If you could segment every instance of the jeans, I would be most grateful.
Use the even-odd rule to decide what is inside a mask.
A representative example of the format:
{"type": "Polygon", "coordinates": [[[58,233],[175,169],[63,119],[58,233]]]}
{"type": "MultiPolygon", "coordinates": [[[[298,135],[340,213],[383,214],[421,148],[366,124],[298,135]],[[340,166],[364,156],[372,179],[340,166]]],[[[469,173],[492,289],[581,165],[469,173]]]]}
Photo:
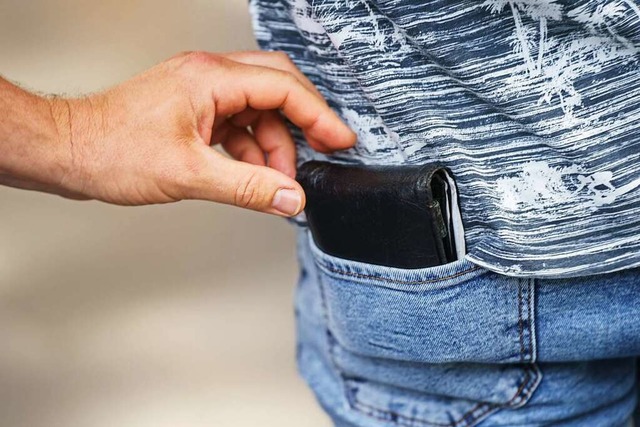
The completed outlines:
{"type": "Polygon", "coordinates": [[[464,259],[442,266],[412,270],[383,267],[336,258],[319,250],[305,227],[299,226],[298,252],[301,270],[296,299],[299,370],[337,426],[354,427],[589,426],[631,426],[637,398],[637,363],[640,352],[640,270],[630,270],[604,275],[555,280],[522,279],[495,274],[464,259]]]}

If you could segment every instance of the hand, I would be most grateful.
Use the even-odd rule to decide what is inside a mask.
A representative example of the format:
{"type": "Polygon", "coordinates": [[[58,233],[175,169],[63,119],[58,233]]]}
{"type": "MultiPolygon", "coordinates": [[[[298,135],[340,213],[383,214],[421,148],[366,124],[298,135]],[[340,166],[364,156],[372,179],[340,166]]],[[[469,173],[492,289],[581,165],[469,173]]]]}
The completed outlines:
{"type": "Polygon", "coordinates": [[[305,202],[303,191],[295,180],[295,146],[281,115],[302,129],[308,143],[316,150],[324,152],[351,147],[355,142],[355,136],[329,108],[319,93],[283,53],[245,52],[220,55],[205,53],[188,53],[177,56],[106,92],[79,99],[52,98],[48,100],[59,138],[58,150],[49,155],[57,164],[56,168],[47,167],[48,175],[20,167],[21,173],[5,174],[3,183],[49,191],[71,197],[95,199],[122,205],[135,205],[172,202],[184,199],[204,199],[280,215],[294,215],[301,211],[305,202]],[[220,143],[233,159],[213,150],[209,145],[220,143]]]}

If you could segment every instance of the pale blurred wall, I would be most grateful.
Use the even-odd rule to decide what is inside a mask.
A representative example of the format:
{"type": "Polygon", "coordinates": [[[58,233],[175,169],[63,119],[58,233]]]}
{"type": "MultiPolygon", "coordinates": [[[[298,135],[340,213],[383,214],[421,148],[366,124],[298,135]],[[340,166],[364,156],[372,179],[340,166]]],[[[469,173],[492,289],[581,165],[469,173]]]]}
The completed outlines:
{"type": "MultiPolygon", "coordinates": [[[[330,424],[295,373],[292,297],[296,271],[292,229],[284,220],[201,202],[141,208],[120,208],[94,202],[71,202],[52,196],[0,188],[0,426],[22,427],[205,426],[326,426],[330,424]]],[[[254,48],[245,0],[0,0],[0,74],[37,91],[76,94],[110,86],[182,50],[230,50],[254,48]]]]}

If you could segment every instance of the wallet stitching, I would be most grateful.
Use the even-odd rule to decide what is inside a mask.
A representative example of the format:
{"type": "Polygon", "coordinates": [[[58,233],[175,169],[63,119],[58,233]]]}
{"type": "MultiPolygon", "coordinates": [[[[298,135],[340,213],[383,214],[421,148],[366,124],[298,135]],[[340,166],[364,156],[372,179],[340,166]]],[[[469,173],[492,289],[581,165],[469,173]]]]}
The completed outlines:
{"type": "Polygon", "coordinates": [[[474,266],[459,272],[445,276],[431,279],[419,280],[410,280],[394,279],[372,275],[352,272],[334,268],[324,264],[319,264],[323,269],[336,274],[357,278],[378,280],[389,283],[406,284],[424,284],[435,283],[450,279],[453,279],[480,269],[480,266],[474,266]]]}

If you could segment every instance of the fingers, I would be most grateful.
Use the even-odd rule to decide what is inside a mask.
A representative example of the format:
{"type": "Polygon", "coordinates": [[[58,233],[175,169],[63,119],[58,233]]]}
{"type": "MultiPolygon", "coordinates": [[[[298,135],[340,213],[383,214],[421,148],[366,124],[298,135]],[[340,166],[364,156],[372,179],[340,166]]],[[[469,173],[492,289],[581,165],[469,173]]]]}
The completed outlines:
{"type": "Polygon", "coordinates": [[[213,143],[220,143],[227,153],[235,159],[257,165],[265,165],[265,154],[267,157],[269,166],[293,178],[295,177],[296,171],[295,163],[296,157],[295,144],[288,129],[279,113],[273,110],[260,112],[252,109],[248,109],[238,115],[234,116],[223,123],[219,123],[214,135],[213,143]],[[251,126],[253,134],[246,129],[251,126]]]}
{"type": "Polygon", "coordinates": [[[303,130],[308,142],[313,148],[325,152],[352,147],[355,142],[355,135],[314,91],[310,90],[292,73],[267,67],[248,65],[230,61],[226,66],[226,75],[221,75],[219,69],[212,74],[217,113],[225,115],[237,114],[249,107],[256,110],[273,110],[280,109],[286,117],[303,130]]]}
{"type": "Polygon", "coordinates": [[[296,172],[296,155],[295,144],[292,137],[278,112],[274,111],[266,111],[259,116],[252,128],[254,133],[255,138],[263,151],[267,153],[269,166],[277,170],[282,172],[292,178],[295,178],[296,172]]]}
{"type": "Polygon", "coordinates": [[[200,199],[229,204],[262,212],[285,216],[292,216],[297,214],[303,209],[305,201],[303,190],[295,180],[271,168],[240,162],[227,158],[204,145],[194,145],[195,154],[204,159],[204,166],[194,179],[184,180],[190,187],[183,190],[185,198],[200,199]]]}
{"type": "Polygon", "coordinates": [[[258,118],[261,113],[260,111],[251,108],[247,108],[242,112],[231,117],[230,120],[233,125],[240,127],[247,127],[254,123],[258,118]]]}
{"type": "Polygon", "coordinates": [[[220,143],[227,153],[237,160],[261,166],[265,166],[266,164],[264,152],[255,139],[246,129],[242,128],[231,127],[227,134],[227,138],[220,143]]]}
{"type": "Polygon", "coordinates": [[[282,52],[250,51],[234,52],[221,55],[234,61],[249,65],[253,65],[271,68],[291,73],[308,89],[324,101],[324,98],[317,88],[294,64],[286,53],[282,52]]]}

